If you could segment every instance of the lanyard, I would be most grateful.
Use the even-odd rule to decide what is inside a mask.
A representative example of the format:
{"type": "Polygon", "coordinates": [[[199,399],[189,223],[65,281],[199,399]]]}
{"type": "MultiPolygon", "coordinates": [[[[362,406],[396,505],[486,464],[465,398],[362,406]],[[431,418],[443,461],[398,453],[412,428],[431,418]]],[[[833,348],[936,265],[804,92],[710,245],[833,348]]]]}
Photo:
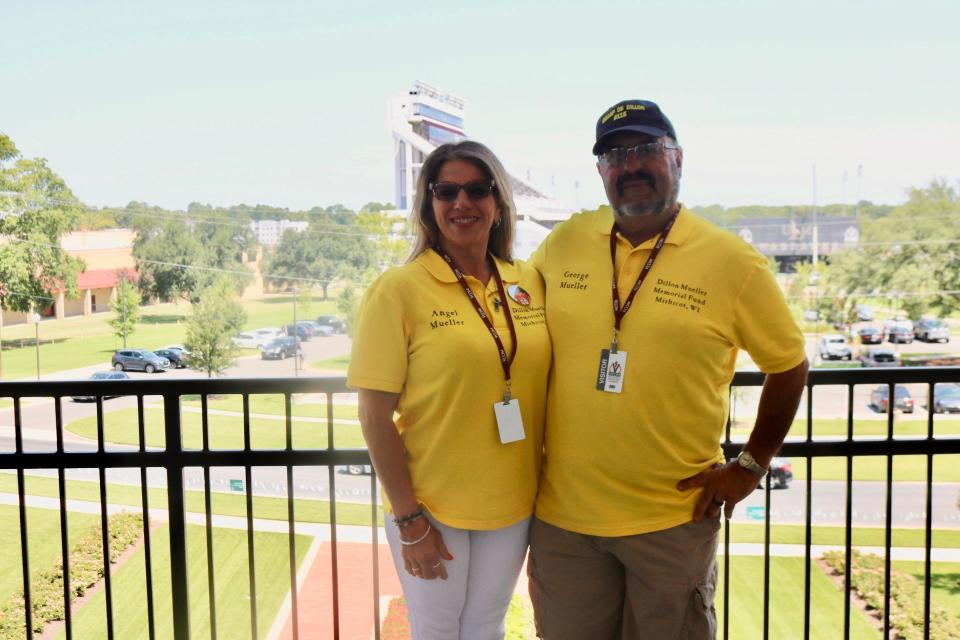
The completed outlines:
{"type": "Polygon", "coordinates": [[[622,320],[631,307],[634,298],[652,267],[679,213],[679,209],[671,217],[659,237],[636,281],[621,309],[617,280],[616,259],[616,235],[619,227],[614,221],[610,236],[610,248],[611,260],[613,265],[612,290],[614,321],[614,333],[610,351],[617,353],[618,337],[622,320]]]}
{"type": "Polygon", "coordinates": [[[466,282],[462,272],[451,257],[439,247],[435,247],[434,251],[440,255],[449,265],[473,306],[493,338],[496,344],[502,368],[504,372],[506,387],[504,398],[505,403],[510,402],[511,384],[510,368],[517,351],[517,335],[501,277],[494,261],[488,254],[488,260],[497,285],[505,316],[512,340],[511,354],[508,358],[500,336],[470,287],[466,282]]]}

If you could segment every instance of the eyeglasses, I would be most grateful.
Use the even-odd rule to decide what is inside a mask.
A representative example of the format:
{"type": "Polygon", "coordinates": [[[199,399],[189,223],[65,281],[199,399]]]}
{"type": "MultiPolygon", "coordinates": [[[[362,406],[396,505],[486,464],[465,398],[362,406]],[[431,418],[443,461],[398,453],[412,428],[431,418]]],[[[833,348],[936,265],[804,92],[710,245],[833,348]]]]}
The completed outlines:
{"type": "Polygon", "coordinates": [[[667,150],[675,150],[680,147],[662,142],[649,142],[630,147],[614,147],[606,150],[598,154],[598,160],[607,167],[625,164],[630,154],[632,154],[638,159],[642,159],[662,155],[667,150]]]}
{"type": "Polygon", "coordinates": [[[433,194],[434,198],[441,201],[452,201],[456,199],[461,189],[470,200],[479,200],[489,196],[495,187],[495,181],[477,180],[462,184],[463,185],[451,182],[443,182],[431,183],[427,186],[433,194]]]}

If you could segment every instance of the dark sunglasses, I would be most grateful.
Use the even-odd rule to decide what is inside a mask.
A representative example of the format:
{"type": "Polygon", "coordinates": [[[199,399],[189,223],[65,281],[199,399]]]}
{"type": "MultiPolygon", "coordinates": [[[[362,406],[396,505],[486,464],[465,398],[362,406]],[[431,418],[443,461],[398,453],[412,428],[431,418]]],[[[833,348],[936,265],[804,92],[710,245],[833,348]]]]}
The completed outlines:
{"type": "Polygon", "coordinates": [[[452,201],[456,199],[461,189],[462,189],[468,198],[472,200],[479,200],[489,196],[495,187],[495,181],[477,180],[462,185],[451,182],[441,182],[431,183],[427,186],[433,194],[434,198],[441,201],[452,201]]]}

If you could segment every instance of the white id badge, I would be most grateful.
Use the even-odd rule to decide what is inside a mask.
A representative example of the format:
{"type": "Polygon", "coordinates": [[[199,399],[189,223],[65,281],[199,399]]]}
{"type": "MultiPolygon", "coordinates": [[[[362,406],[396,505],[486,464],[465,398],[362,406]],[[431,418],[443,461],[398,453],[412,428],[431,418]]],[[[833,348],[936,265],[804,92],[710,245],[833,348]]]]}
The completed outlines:
{"type": "Polygon", "coordinates": [[[609,349],[602,349],[596,388],[601,391],[613,393],[621,393],[625,369],[627,353],[623,350],[619,350],[615,353],[611,353],[609,349]]]}
{"type": "Polygon", "coordinates": [[[505,404],[501,401],[495,403],[494,407],[501,443],[505,444],[517,441],[523,440],[525,436],[518,400],[514,398],[509,403],[505,404]]]}

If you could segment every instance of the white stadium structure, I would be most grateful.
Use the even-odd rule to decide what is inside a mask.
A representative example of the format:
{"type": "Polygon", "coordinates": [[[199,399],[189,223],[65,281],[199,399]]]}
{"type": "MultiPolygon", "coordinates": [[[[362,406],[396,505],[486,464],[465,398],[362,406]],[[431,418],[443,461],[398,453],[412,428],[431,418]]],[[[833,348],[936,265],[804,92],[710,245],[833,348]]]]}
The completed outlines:
{"type": "MultiPolygon", "coordinates": [[[[465,103],[463,99],[443,92],[418,80],[406,95],[389,98],[389,123],[394,142],[395,170],[395,192],[394,205],[399,211],[408,212],[414,200],[417,180],[423,161],[429,153],[444,143],[462,140],[468,137],[464,129],[465,103]]],[[[511,174],[509,178],[517,208],[518,219],[514,250],[516,256],[525,259],[538,246],[554,224],[570,217],[572,210],[527,182],[511,174]]]]}

